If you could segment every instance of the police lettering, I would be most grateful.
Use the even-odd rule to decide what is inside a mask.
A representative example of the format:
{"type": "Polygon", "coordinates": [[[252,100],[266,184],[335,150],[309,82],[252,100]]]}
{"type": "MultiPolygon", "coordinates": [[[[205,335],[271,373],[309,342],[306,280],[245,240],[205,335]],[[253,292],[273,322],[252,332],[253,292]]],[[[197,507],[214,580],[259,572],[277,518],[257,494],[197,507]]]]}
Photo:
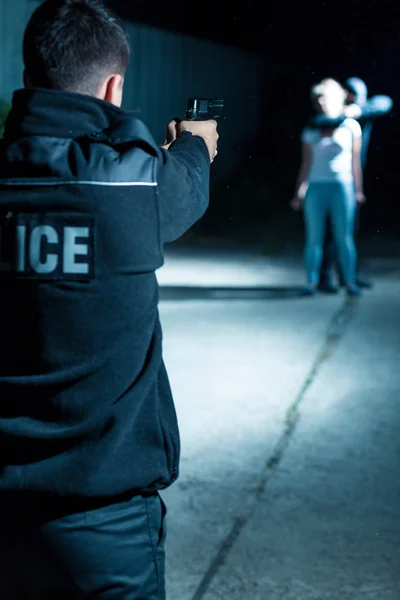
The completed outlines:
{"type": "Polygon", "coordinates": [[[8,217],[0,219],[0,276],[10,276],[46,279],[89,279],[93,278],[94,226],[90,219],[79,219],[79,223],[73,223],[71,218],[52,215],[46,218],[35,215],[17,215],[13,218],[8,217]]]}

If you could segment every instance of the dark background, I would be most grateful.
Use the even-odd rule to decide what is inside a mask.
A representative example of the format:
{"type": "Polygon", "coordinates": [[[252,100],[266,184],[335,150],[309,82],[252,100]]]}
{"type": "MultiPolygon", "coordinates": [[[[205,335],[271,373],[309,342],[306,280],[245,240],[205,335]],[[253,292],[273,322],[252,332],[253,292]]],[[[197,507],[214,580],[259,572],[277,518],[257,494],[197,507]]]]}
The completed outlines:
{"type": "MultiPolygon", "coordinates": [[[[109,3],[125,19],[238,46],[261,53],[267,61],[276,61],[281,67],[272,79],[260,83],[265,110],[260,113],[258,137],[248,140],[249,159],[244,159],[228,189],[237,196],[223,200],[224,191],[218,179],[218,165],[213,166],[213,192],[215,200],[199,230],[207,234],[247,231],[252,235],[260,222],[278,224],[279,228],[294,226],[300,231],[300,218],[288,209],[288,202],[292,194],[300,158],[299,133],[310,115],[309,88],[323,77],[332,76],[343,82],[348,76],[360,76],[367,84],[370,95],[381,93],[389,95],[395,103],[391,115],[380,119],[373,130],[365,179],[365,189],[368,201],[363,209],[362,230],[365,239],[397,236],[400,220],[398,189],[399,178],[398,143],[400,136],[400,79],[398,72],[400,53],[400,3],[385,0],[318,2],[296,3],[286,0],[232,4],[171,1],[167,2],[114,0],[109,3]]],[[[220,127],[221,137],[225,127],[235,127],[235,122],[223,121],[220,127]]],[[[246,115],[237,114],[237,119],[245,119],[246,115]]]]}

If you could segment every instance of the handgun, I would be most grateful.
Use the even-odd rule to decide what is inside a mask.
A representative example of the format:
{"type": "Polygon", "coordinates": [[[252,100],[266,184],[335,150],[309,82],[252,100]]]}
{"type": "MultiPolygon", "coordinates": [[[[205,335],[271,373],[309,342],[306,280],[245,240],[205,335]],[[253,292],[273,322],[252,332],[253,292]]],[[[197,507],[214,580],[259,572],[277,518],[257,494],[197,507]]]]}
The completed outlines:
{"type": "Polygon", "coordinates": [[[204,98],[190,97],[188,101],[186,113],[186,120],[195,120],[200,121],[219,118],[221,114],[224,104],[223,100],[219,98],[204,98]]]}

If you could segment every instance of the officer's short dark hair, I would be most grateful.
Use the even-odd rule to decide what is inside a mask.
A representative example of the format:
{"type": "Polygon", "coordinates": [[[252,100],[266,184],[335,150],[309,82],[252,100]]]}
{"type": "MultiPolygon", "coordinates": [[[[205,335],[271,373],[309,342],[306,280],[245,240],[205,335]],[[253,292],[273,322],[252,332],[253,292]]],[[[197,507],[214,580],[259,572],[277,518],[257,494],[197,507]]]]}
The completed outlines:
{"type": "Polygon", "coordinates": [[[32,14],[25,31],[23,43],[23,57],[26,75],[30,86],[36,88],[41,87],[91,95],[95,95],[108,75],[113,74],[124,75],[127,69],[130,55],[129,38],[120,19],[107,8],[101,0],[45,0],[32,14]]]}

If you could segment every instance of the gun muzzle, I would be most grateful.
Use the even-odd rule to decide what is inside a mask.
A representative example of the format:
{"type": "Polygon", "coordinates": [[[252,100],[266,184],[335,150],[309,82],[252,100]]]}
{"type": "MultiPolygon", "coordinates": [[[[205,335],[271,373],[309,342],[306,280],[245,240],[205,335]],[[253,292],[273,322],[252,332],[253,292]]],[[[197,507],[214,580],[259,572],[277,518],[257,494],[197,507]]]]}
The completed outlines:
{"type": "Polygon", "coordinates": [[[186,114],[186,120],[200,120],[217,119],[221,114],[224,104],[223,100],[219,98],[197,98],[193,97],[188,99],[188,102],[186,114]]]}

